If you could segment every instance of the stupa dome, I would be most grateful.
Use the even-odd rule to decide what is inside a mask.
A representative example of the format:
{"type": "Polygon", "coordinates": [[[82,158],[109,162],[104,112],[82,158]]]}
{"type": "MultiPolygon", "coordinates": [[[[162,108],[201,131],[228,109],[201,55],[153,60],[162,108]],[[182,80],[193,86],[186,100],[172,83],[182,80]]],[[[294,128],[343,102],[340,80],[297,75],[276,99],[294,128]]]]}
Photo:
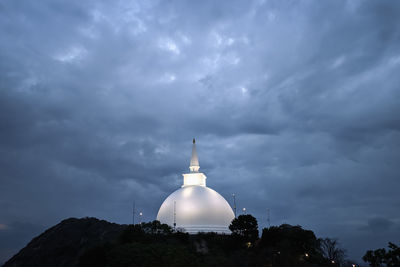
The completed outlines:
{"type": "Polygon", "coordinates": [[[177,190],[167,197],[161,206],[158,213],[157,218],[161,223],[166,223],[172,227],[183,228],[187,233],[207,232],[230,233],[229,226],[231,222],[234,218],[234,214],[228,202],[218,193],[214,190],[206,186],[206,176],[202,173],[198,172],[200,168],[194,140],[193,141],[193,148],[190,166],[190,173],[184,174],[184,182],[181,188],[177,190]]]}

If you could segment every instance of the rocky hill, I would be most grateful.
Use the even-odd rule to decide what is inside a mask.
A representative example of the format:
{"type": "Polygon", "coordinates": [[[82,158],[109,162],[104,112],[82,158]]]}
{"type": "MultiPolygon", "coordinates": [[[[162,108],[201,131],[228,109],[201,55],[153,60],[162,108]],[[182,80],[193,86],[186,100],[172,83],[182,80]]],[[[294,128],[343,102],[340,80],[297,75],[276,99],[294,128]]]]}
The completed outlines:
{"type": "Polygon", "coordinates": [[[52,267],[56,266],[60,267],[77,266],[81,256],[86,250],[104,243],[110,242],[116,239],[127,226],[108,222],[103,220],[99,220],[95,218],[85,218],[79,219],[73,218],[69,218],[50,228],[27,244],[23,249],[4,264],[3,267],[31,266],[52,267]]]}

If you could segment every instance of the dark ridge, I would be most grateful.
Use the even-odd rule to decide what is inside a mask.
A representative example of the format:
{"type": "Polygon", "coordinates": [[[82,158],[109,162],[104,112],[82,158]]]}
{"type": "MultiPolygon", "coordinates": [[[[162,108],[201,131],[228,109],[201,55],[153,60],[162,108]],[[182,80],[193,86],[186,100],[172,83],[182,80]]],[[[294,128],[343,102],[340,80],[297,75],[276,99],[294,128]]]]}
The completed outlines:
{"type": "Polygon", "coordinates": [[[31,266],[52,267],[77,266],[81,255],[88,249],[115,240],[118,236],[127,226],[108,222],[94,218],[70,218],[62,221],[58,224],[48,229],[43,233],[36,237],[2,266],[4,267],[31,266]]]}

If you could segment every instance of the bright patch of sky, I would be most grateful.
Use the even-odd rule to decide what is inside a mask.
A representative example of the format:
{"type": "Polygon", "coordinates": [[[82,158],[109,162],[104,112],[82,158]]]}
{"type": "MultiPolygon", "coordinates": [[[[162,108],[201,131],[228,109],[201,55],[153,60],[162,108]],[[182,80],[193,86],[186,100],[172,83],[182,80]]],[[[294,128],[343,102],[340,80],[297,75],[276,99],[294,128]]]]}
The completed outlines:
{"type": "Polygon", "coordinates": [[[80,46],[72,46],[72,47],[54,56],[55,59],[62,62],[67,63],[71,63],[76,62],[82,59],[83,59],[87,52],[86,49],[80,46]]]}
{"type": "Polygon", "coordinates": [[[161,38],[160,40],[159,38],[158,44],[159,48],[166,51],[170,52],[173,54],[178,55],[180,54],[180,50],[178,46],[172,39],[166,38],[161,38]]]}

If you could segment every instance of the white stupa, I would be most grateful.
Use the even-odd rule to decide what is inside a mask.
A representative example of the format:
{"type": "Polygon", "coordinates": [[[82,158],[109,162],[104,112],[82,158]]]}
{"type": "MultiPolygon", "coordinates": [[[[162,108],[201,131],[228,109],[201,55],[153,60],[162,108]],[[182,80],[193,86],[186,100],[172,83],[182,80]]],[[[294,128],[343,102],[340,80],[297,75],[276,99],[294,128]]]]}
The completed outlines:
{"type": "Polygon", "coordinates": [[[161,206],[158,212],[157,218],[161,223],[165,223],[173,227],[182,228],[187,232],[193,234],[199,232],[205,232],[230,233],[229,226],[231,222],[234,218],[234,214],[228,202],[218,193],[212,189],[206,186],[206,177],[203,173],[199,172],[199,162],[196,150],[195,139],[193,139],[193,146],[190,164],[190,173],[183,174],[183,186],[168,196],[161,206]]]}

